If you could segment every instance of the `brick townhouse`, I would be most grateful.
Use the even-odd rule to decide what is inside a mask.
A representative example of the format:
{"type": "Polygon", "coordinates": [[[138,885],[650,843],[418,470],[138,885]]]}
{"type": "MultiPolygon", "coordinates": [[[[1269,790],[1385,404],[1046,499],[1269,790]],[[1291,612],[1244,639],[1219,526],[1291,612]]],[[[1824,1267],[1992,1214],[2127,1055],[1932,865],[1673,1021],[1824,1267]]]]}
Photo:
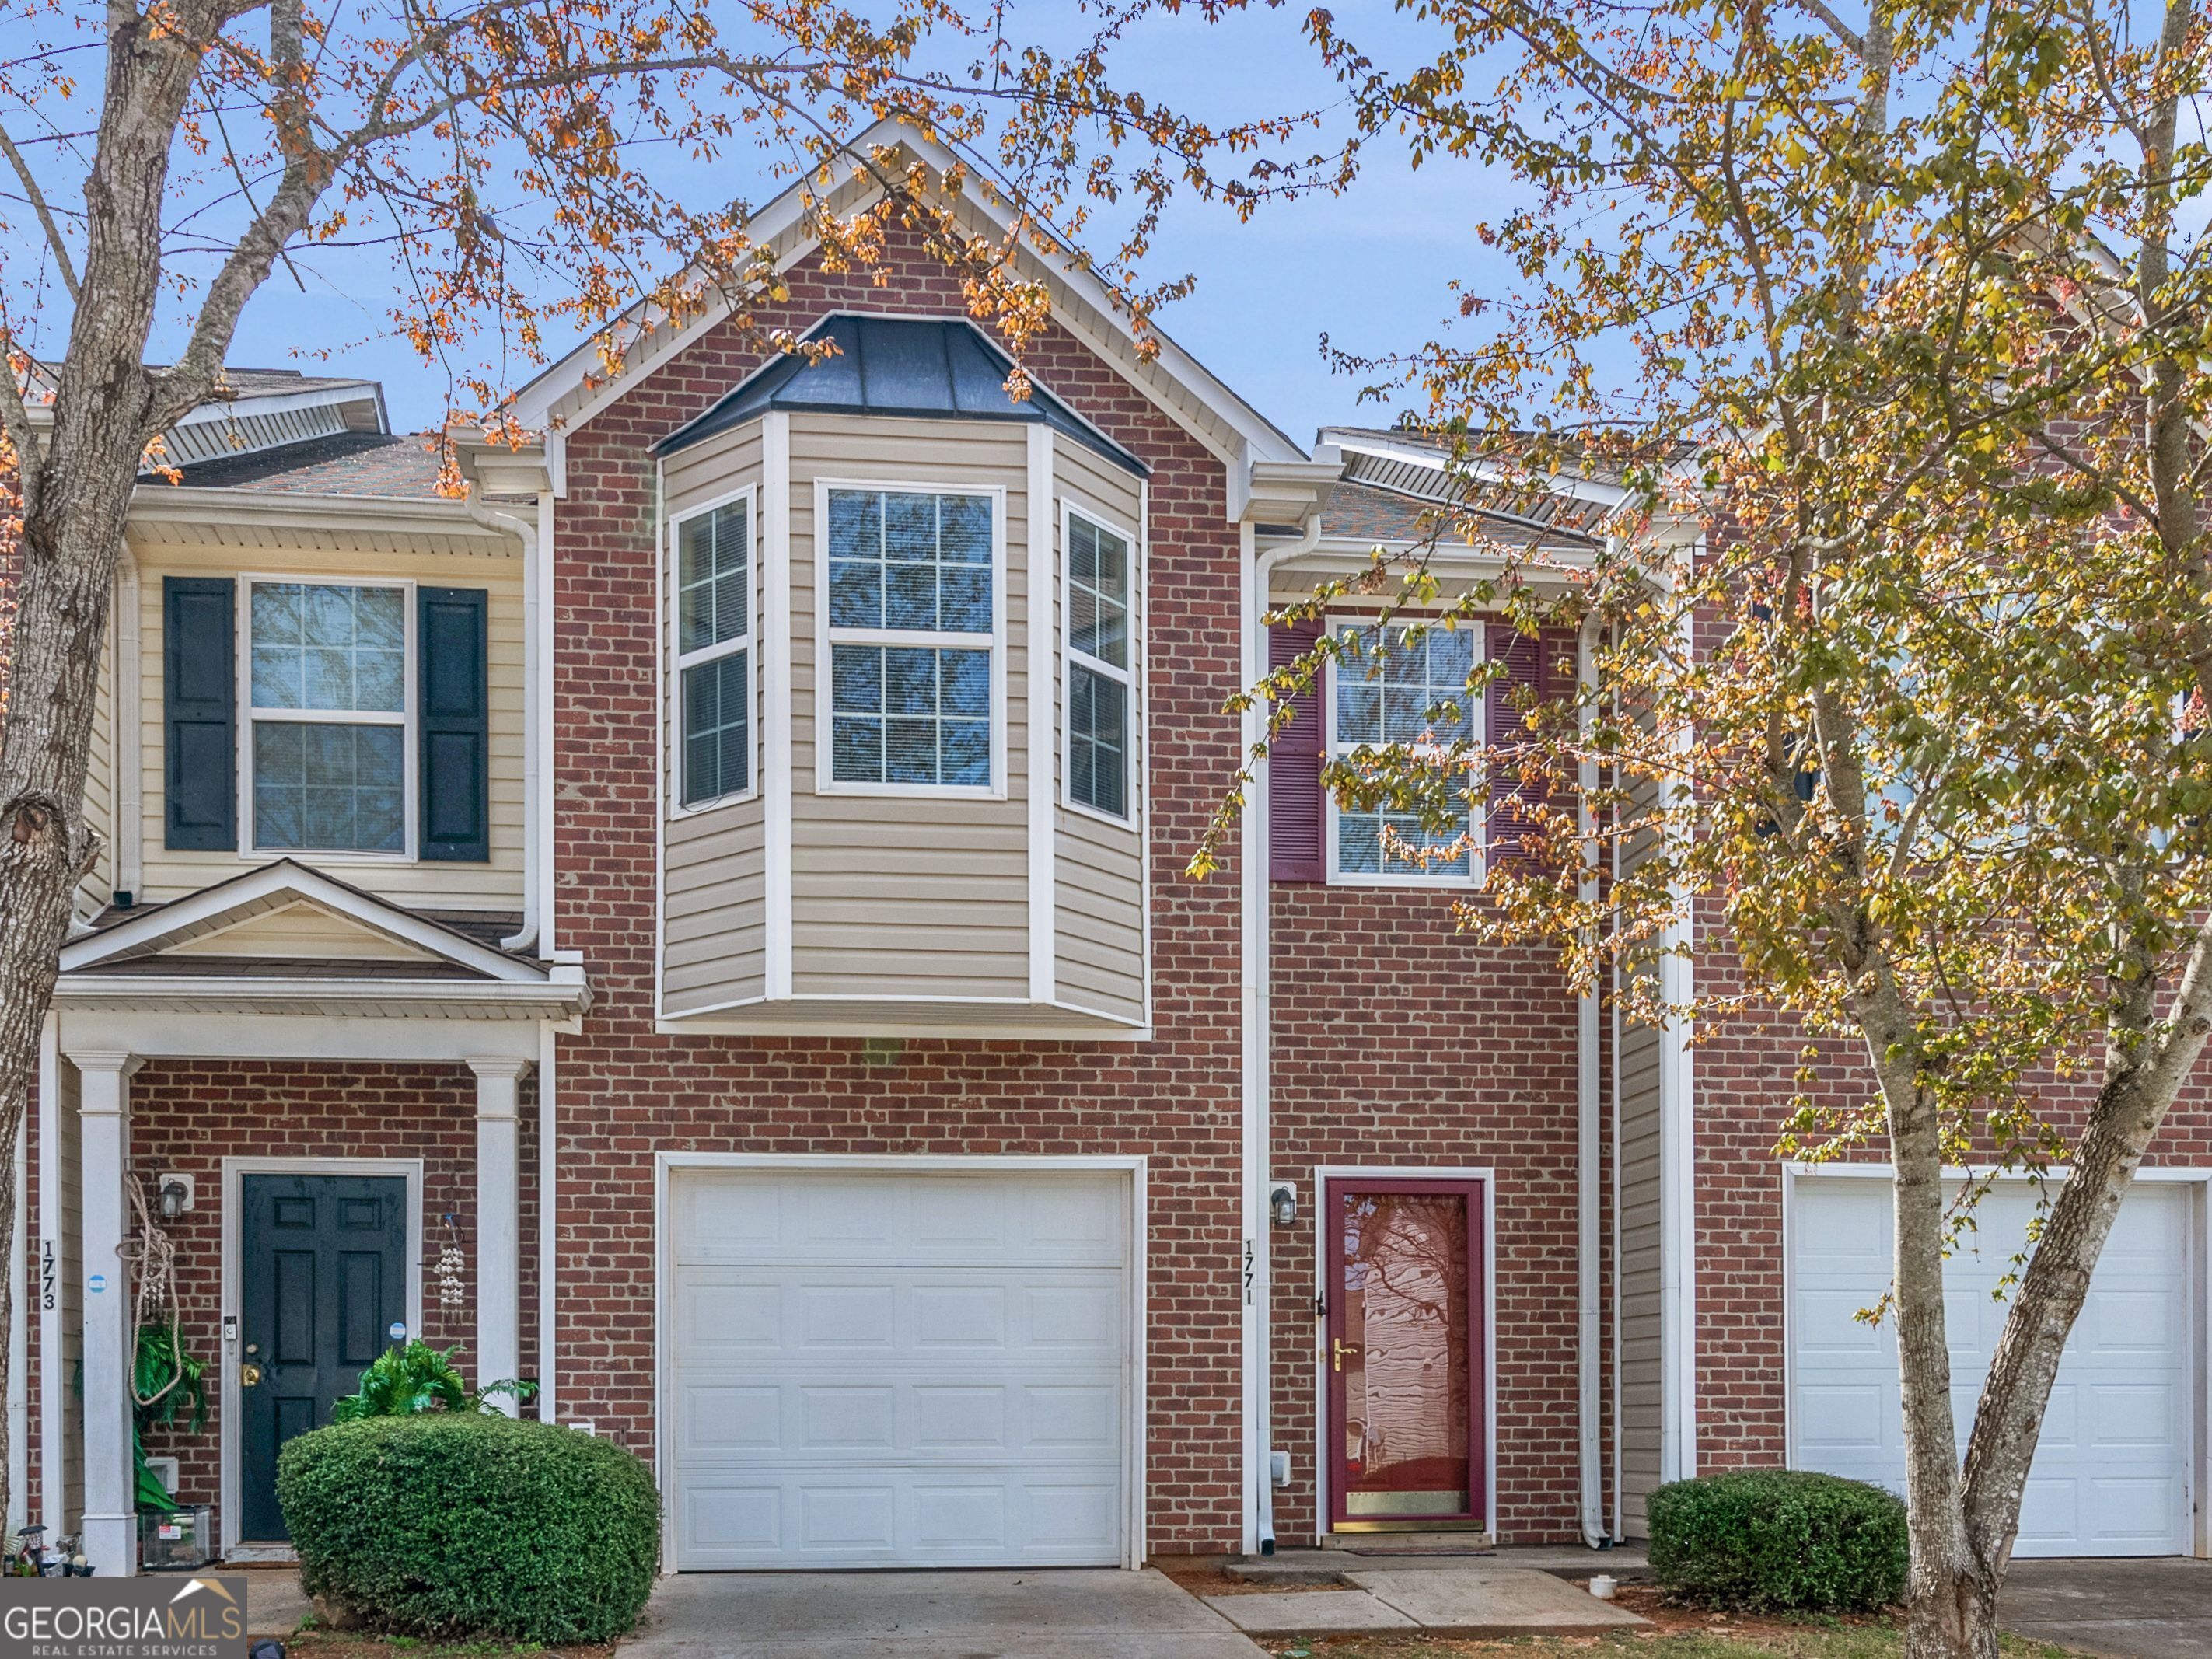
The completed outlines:
{"type": "MultiPolygon", "coordinates": [[[[1298,635],[1267,632],[1267,611],[1413,537],[1446,481],[1419,438],[1346,426],[1295,441],[1170,341],[1148,356],[1087,273],[1033,260],[1054,303],[1023,403],[946,270],[895,229],[887,283],[824,268],[788,198],[761,216],[789,291],[760,321],[837,343],[835,356],[761,356],[720,313],[646,331],[611,381],[579,349],[523,394],[534,447],[471,449],[467,500],[441,497],[421,442],[392,434],[373,383],[252,370],[167,437],[183,479],[140,489],[105,661],[89,807],[107,839],[64,955],[26,1150],[9,1454],[22,1514],[85,1539],[102,1571],[131,1570],[134,1194],[176,1246],[184,1346],[210,1366],[209,1426],[149,1435],[152,1467],[241,1559],[286,1551],[273,1460],[396,1337],[461,1345],[471,1376],[535,1377],[534,1412],[631,1447],[658,1473],[667,1568],[1118,1564],[1392,1528],[1590,1544],[1638,1535],[1651,1487],[1699,1468],[1784,1461],[1893,1480],[1902,1469],[1887,1334],[1851,1320],[1887,1281],[1882,1170],[1792,1170],[1770,1151],[1796,1045],[1787,1031],[1642,1030],[1569,991],[1546,951],[1477,950],[1453,933],[1448,902],[1513,849],[1506,802],[1458,866],[1400,866],[1373,816],[1339,811],[1317,786],[1324,754],[1391,738],[1486,654],[1522,684],[1580,672],[1580,642],[1488,625],[1374,649],[1380,677],[1339,676],[1291,729],[1218,875],[1184,870],[1256,729],[1224,703],[1298,635]]],[[[2025,1551],[2203,1553],[2208,1111],[2180,1115],[2122,1223],[2062,1381],[2030,1494],[2025,1551]]],[[[1448,592],[1496,573],[1498,539],[1588,560],[1619,497],[1586,483],[1440,557],[1448,592]]],[[[1993,1313],[1957,1335],[1963,1377],[1995,1334],[1993,1313]]],[[[1998,1250],[1957,1264],[1962,1291],[2002,1268],[1998,1250]]]]}

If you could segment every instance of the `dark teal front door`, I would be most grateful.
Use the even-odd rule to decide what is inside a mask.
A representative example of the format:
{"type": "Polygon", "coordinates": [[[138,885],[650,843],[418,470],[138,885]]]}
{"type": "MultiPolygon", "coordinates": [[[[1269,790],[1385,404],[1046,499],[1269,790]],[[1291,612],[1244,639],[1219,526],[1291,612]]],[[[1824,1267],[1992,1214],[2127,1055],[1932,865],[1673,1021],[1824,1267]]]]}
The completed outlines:
{"type": "Polygon", "coordinates": [[[406,1318],[406,1181],[396,1176],[245,1175],[241,1179],[241,1327],[239,1370],[232,1379],[240,1390],[240,1541],[278,1541],[289,1537],[275,1486],[277,1453],[291,1437],[328,1423],[332,1402],[355,1391],[361,1371],[390,1345],[389,1327],[406,1318]]]}

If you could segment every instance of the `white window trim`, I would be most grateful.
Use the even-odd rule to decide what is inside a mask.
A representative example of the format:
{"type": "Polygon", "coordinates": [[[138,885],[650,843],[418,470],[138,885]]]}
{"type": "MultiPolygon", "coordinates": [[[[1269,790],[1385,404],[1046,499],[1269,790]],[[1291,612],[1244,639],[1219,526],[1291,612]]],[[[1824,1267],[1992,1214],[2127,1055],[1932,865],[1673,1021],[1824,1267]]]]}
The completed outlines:
{"type": "MultiPolygon", "coordinates": [[[[1472,840],[1469,848],[1469,872],[1465,875],[1386,872],[1374,874],[1341,871],[1338,847],[1339,808],[1334,790],[1324,789],[1325,884],[1334,886],[1435,888],[1461,890],[1480,886],[1486,877],[1487,811],[1468,803],[1472,840]]],[[[1333,657],[1328,663],[1323,688],[1324,766],[1339,758],[1336,683],[1340,665],[1333,657]]],[[[1360,612],[1337,612],[1324,619],[1331,638],[1344,626],[1401,625],[1396,617],[1389,621],[1360,612]]],[[[1479,741],[1486,741],[1488,685],[1474,697],[1471,720],[1479,741]]],[[[1479,621],[1462,625],[1473,633],[1475,662],[1487,663],[1487,624],[1479,621]]],[[[1406,620],[1402,625],[1416,625],[1425,619],[1418,617],[1406,620]]]]}
{"type": "Polygon", "coordinates": [[[419,863],[418,659],[416,581],[412,578],[290,574],[241,574],[237,577],[234,667],[238,726],[235,767],[239,817],[238,855],[241,861],[261,862],[271,857],[295,857],[321,864],[394,865],[419,863]],[[386,588],[401,591],[403,608],[403,708],[398,712],[257,709],[252,700],[252,593],[259,584],[386,588]],[[253,739],[255,725],[264,720],[273,722],[399,726],[403,732],[403,848],[396,852],[307,848],[261,848],[257,842],[253,808],[253,739]]]}
{"type": "Polygon", "coordinates": [[[1145,661],[1139,599],[1144,578],[1142,543],[1135,533],[1084,504],[1062,496],[1059,520],[1058,628],[1061,641],[1059,696],[1060,799],[1065,809],[1123,830],[1135,830],[1139,819],[1139,793],[1144,774],[1139,763],[1138,733],[1143,730],[1141,666],[1145,661]],[[1070,550],[1072,523],[1077,517],[1124,542],[1128,556],[1128,593],[1126,605],[1129,666],[1120,669],[1073,646],[1071,629],[1073,584],[1070,550]],[[1072,792],[1072,685],[1073,672],[1079,665],[1118,681],[1126,687],[1123,754],[1125,814],[1117,817],[1076,799],[1072,792]]]}
{"type": "Polygon", "coordinates": [[[1004,800],[1008,799],[1006,657],[1007,573],[1006,489],[998,484],[817,477],[814,481],[811,550],[814,575],[815,623],[813,782],[816,794],[1004,800]],[[831,627],[830,621],[830,578],[827,537],[830,493],[834,490],[944,495],[987,495],[992,502],[992,627],[989,635],[831,627]],[[988,638],[991,705],[989,738],[991,781],[987,786],[837,781],[834,777],[831,648],[834,643],[968,649],[984,648],[988,638]]]}
{"type": "Polygon", "coordinates": [[[677,819],[755,799],[761,788],[762,690],[760,610],[762,599],[760,507],[758,485],[747,484],[684,509],[681,515],[670,519],[666,526],[665,634],[669,669],[665,686],[664,732],[668,749],[668,774],[674,781],[668,796],[667,817],[677,819]],[[684,525],[741,501],[747,502],[747,568],[749,587],[747,630],[742,635],[688,653],[680,649],[681,538],[684,525]],[[748,786],[743,790],[685,803],[687,749],[684,727],[683,675],[685,670],[714,661],[743,649],[748,652],[746,693],[749,715],[748,786]]]}

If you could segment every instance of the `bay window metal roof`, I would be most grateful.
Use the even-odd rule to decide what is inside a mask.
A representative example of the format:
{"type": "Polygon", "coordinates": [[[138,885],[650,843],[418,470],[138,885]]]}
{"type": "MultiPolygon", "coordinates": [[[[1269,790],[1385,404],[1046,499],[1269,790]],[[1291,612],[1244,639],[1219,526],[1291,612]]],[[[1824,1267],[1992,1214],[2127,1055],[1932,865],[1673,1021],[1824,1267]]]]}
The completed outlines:
{"type": "Polygon", "coordinates": [[[1034,382],[1025,399],[1013,398],[1004,384],[1015,368],[1012,359],[966,318],[893,318],[833,313],[806,332],[805,342],[834,341],[837,351],[816,360],[797,351],[773,360],[701,414],[659,441],[653,453],[665,456],[774,410],[838,414],[1042,423],[1141,477],[1149,467],[1034,382]]]}

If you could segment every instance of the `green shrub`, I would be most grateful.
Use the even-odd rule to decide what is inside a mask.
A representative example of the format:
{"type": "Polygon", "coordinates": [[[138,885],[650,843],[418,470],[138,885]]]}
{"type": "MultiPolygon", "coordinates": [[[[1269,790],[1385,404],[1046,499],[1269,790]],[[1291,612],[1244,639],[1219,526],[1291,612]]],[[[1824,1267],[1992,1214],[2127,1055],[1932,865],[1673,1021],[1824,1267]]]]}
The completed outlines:
{"type": "Polygon", "coordinates": [[[659,1530],[659,1498],[643,1461],[613,1444],[562,1427],[495,1416],[441,1412],[351,1420],[296,1437],[278,1459],[277,1494],[300,1559],[302,1587],[367,1628],[421,1637],[478,1635],[539,1643],[608,1641],[630,1629],[656,1577],[659,1530]]]}
{"type": "Polygon", "coordinates": [[[1650,1562],[1662,1588],[1675,1599],[1715,1607],[1750,1611],[1844,1612],[1873,1610],[1899,1601],[1906,1585],[1909,1554],[1905,1505],[1891,1493],[1866,1483],[1809,1472],[1758,1468],[1685,1480],[1659,1487],[1649,1498],[1650,1562]]]}

